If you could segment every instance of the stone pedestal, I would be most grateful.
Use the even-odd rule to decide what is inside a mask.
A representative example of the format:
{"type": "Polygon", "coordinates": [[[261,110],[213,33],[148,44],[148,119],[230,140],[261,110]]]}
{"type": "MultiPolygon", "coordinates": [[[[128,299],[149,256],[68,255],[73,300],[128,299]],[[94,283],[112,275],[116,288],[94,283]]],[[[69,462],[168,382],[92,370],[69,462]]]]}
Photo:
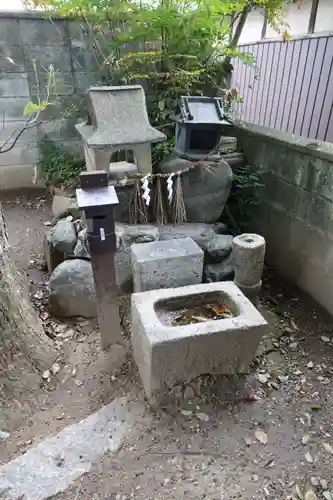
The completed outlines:
{"type": "Polygon", "coordinates": [[[141,292],[154,289],[179,287],[192,284],[198,284],[202,282],[204,253],[196,243],[190,238],[185,238],[166,241],[158,241],[150,243],[138,244],[133,244],[131,248],[134,292],[141,292]]]}
{"type": "Polygon", "coordinates": [[[265,253],[265,240],[261,235],[250,233],[247,233],[237,236],[233,240],[233,253],[235,272],[234,282],[251,301],[257,306],[259,293],[261,288],[261,280],[263,269],[265,253]]]}

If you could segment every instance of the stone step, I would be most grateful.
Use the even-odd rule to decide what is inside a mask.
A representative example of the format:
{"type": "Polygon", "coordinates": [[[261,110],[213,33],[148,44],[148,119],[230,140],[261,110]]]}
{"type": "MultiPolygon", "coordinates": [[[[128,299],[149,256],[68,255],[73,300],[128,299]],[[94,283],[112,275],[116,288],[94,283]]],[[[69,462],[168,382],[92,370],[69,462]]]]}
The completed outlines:
{"type": "Polygon", "coordinates": [[[117,452],[124,438],[128,436],[130,426],[137,415],[137,408],[127,402],[127,398],[118,398],[95,413],[75,424],[66,427],[56,435],[46,439],[17,458],[0,467],[0,498],[3,494],[9,500],[16,500],[20,498],[27,500],[43,500],[59,493],[67,490],[75,480],[90,470],[93,464],[100,459],[105,453],[112,454],[117,452]]]}

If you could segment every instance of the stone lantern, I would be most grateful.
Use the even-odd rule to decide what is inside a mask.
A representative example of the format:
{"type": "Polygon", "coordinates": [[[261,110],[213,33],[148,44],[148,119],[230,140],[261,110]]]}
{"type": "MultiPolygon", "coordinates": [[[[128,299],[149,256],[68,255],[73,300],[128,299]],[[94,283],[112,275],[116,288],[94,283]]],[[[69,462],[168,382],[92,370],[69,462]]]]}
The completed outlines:
{"type": "Polygon", "coordinates": [[[111,86],[91,87],[88,92],[87,106],[88,110],[88,120],[84,123],[78,124],[76,127],[83,140],[87,171],[103,170],[108,172],[111,182],[128,175],[130,177],[131,173],[139,173],[143,175],[152,173],[151,144],[163,141],[166,136],[150,125],[147,113],[144,90],[139,84],[130,86],[111,86]],[[120,150],[124,156],[124,161],[112,161],[112,156],[120,150]]]}
{"type": "Polygon", "coordinates": [[[180,157],[193,160],[199,160],[205,158],[209,155],[209,159],[218,161],[222,158],[218,150],[210,154],[219,144],[222,135],[229,136],[235,136],[233,124],[225,117],[223,106],[221,99],[199,96],[182,96],[180,102],[180,115],[175,117],[176,125],[176,138],[175,153],[180,157]]]}

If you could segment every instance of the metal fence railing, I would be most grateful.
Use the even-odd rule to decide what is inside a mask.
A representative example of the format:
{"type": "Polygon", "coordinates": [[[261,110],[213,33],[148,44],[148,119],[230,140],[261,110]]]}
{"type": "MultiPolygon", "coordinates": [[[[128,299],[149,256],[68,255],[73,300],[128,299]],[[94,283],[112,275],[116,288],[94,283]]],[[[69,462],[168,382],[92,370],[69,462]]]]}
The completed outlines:
{"type": "Polygon", "coordinates": [[[246,44],[241,47],[242,51],[252,53],[256,61],[256,68],[245,64],[240,61],[235,61],[232,82],[232,86],[239,89],[243,102],[238,109],[238,118],[260,125],[274,128],[294,134],[325,141],[333,142],[333,34],[320,34],[295,39],[290,42],[278,40],[267,40],[252,44],[246,44]]]}

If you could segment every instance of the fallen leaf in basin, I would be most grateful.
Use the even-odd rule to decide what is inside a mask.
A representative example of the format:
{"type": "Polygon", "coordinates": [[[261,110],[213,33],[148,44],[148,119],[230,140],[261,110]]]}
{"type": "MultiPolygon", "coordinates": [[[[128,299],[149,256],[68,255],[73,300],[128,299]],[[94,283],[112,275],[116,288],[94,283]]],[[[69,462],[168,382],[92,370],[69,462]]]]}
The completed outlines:
{"type": "Polygon", "coordinates": [[[329,491],[325,491],[324,490],[323,495],[325,499],[326,500],[333,500],[333,496],[329,491]]]}
{"type": "Polygon", "coordinates": [[[305,457],[308,463],[313,463],[314,461],[313,457],[308,451],[305,455],[305,457]]]}
{"type": "Polygon", "coordinates": [[[258,430],[255,432],[255,436],[257,440],[258,441],[262,444],[266,445],[268,441],[268,439],[267,435],[264,431],[260,430],[258,430]]]}

